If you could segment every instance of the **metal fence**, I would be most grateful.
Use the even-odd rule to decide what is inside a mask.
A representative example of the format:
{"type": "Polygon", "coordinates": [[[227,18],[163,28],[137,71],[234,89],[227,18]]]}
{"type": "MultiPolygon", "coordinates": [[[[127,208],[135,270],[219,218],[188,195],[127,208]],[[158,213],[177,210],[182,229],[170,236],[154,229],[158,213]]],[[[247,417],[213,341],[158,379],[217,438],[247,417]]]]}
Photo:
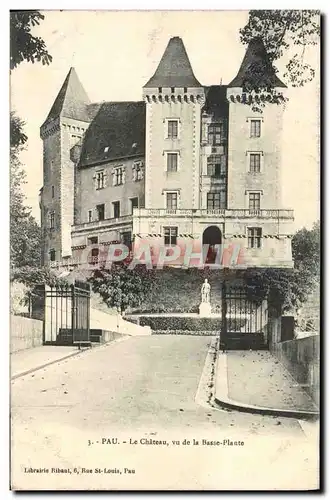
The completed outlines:
{"type": "Polygon", "coordinates": [[[43,339],[45,343],[53,343],[65,345],[80,344],[90,344],[90,286],[86,283],[76,281],[73,285],[47,286],[43,285],[35,288],[33,300],[33,316],[44,320],[44,330],[43,339]]]}

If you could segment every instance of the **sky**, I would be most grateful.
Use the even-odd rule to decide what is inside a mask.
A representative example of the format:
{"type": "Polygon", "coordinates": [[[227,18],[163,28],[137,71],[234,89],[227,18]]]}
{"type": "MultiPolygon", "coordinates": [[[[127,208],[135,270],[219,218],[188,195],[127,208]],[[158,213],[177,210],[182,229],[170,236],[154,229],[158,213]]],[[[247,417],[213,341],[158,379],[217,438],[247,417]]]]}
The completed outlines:
{"type": "MultiPolygon", "coordinates": [[[[246,48],[239,41],[239,29],[245,25],[248,15],[247,11],[72,11],[44,11],[45,19],[32,33],[44,39],[54,61],[48,66],[23,62],[11,73],[11,108],[26,122],[25,131],[28,136],[28,146],[21,156],[27,175],[27,182],[24,186],[26,204],[30,206],[35,217],[39,221],[38,193],[42,183],[42,143],[39,130],[70,68],[75,67],[77,74],[92,102],[107,101],[142,100],[142,87],[153,74],[170,38],[174,36],[182,37],[196,77],[205,85],[227,83],[236,76],[246,48]]],[[[302,88],[291,88],[287,90],[289,99],[285,112],[282,171],[282,207],[295,209],[295,228],[310,227],[319,216],[319,47],[315,47],[305,52],[305,58],[316,68],[316,79],[302,88]]],[[[278,62],[279,76],[283,75],[286,57],[278,62]]]]}

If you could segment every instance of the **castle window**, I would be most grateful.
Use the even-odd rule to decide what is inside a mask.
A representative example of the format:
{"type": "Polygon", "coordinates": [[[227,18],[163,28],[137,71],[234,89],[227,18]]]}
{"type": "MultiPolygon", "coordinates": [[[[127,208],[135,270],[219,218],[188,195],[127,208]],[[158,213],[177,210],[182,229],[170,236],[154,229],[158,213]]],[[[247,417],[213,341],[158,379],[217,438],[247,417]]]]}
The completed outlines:
{"type": "Polygon", "coordinates": [[[126,231],[121,234],[121,237],[122,243],[130,249],[131,248],[132,240],[132,235],[131,231],[126,231]]]}
{"type": "Polygon", "coordinates": [[[124,182],[124,169],[121,165],[121,167],[118,167],[114,168],[113,175],[113,185],[115,186],[122,185],[124,182]]]}
{"type": "Polygon", "coordinates": [[[224,128],[223,123],[219,123],[217,124],[213,124],[209,125],[208,130],[208,143],[213,146],[221,145],[224,139],[224,128]]]}
{"type": "Polygon", "coordinates": [[[55,189],[53,185],[51,188],[52,196],[53,199],[55,194],[55,189]]]}
{"type": "Polygon", "coordinates": [[[139,198],[137,197],[135,197],[130,199],[131,205],[131,212],[133,215],[133,210],[134,208],[138,208],[139,202],[139,198]]]}
{"type": "Polygon", "coordinates": [[[98,244],[98,236],[91,236],[93,237],[88,237],[87,240],[87,244],[90,245],[98,244]]]}
{"type": "Polygon", "coordinates": [[[251,248],[261,248],[262,230],[261,228],[251,227],[252,228],[248,228],[248,247],[251,248]]]}
{"type": "Polygon", "coordinates": [[[99,259],[99,248],[92,248],[91,250],[91,254],[88,260],[89,260],[89,264],[94,265],[92,264],[97,264],[99,259]]]}
{"type": "Polygon", "coordinates": [[[119,218],[120,216],[120,202],[118,201],[116,201],[112,203],[113,209],[113,217],[115,218],[119,218]]]}
{"type": "Polygon", "coordinates": [[[171,87],[171,93],[173,94],[175,91],[175,87],[171,87]]]}
{"type": "Polygon", "coordinates": [[[133,168],[133,181],[138,181],[142,180],[143,176],[143,165],[142,161],[137,162],[133,163],[132,170],[133,168]]]}
{"type": "Polygon", "coordinates": [[[187,91],[187,87],[184,87],[184,93],[187,93],[188,89],[187,91]]]}
{"type": "Polygon", "coordinates": [[[207,174],[208,176],[217,177],[225,176],[226,174],[226,156],[224,155],[212,155],[208,157],[207,162],[207,174]]]}
{"type": "Polygon", "coordinates": [[[103,204],[99,204],[101,205],[97,205],[96,208],[98,216],[98,220],[100,221],[105,219],[105,205],[103,204]]]}
{"type": "Polygon", "coordinates": [[[96,188],[97,190],[102,189],[105,187],[105,175],[104,171],[98,171],[96,174],[96,188]]]}
{"type": "Polygon", "coordinates": [[[160,87],[158,89],[160,95],[162,92],[162,87],[160,87]]]}
{"type": "Polygon", "coordinates": [[[249,210],[252,211],[258,211],[260,210],[260,206],[261,196],[260,192],[250,192],[249,195],[249,210]]]}
{"type": "Polygon", "coordinates": [[[250,137],[253,138],[260,137],[261,135],[261,120],[259,119],[251,119],[250,122],[250,137]]]}
{"type": "Polygon", "coordinates": [[[178,120],[168,120],[167,123],[167,137],[173,139],[174,139],[178,138],[178,120]]]}
{"type": "Polygon", "coordinates": [[[92,210],[88,210],[88,222],[92,222],[92,210]]]}
{"type": "Polygon", "coordinates": [[[56,212],[52,211],[49,216],[50,229],[55,229],[55,213],[56,212]]]}
{"type": "Polygon", "coordinates": [[[177,172],[178,168],[178,153],[167,153],[167,171],[170,172],[177,172]]]}
{"type": "Polygon", "coordinates": [[[164,242],[165,246],[167,246],[176,245],[177,243],[178,228],[176,227],[164,227],[164,242]]]}
{"type": "Polygon", "coordinates": [[[56,259],[56,251],[53,249],[52,248],[49,252],[50,261],[55,261],[56,259]]]}
{"type": "Polygon", "coordinates": [[[261,169],[261,153],[250,153],[249,156],[249,168],[250,172],[256,173],[260,173],[261,169]]]}
{"type": "Polygon", "coordinates": [[[209,210],[218,209],[222,209],[226,208],[226,190],[224,185],[219,191],[207,193],[207,209],[209,210]]]}
{"type": "Polygon", "coordinates": [[[167,192],[166,195],[166,209],[169,210],[176,210],[178,207],[178,193],[176,192],[167,192]]]}

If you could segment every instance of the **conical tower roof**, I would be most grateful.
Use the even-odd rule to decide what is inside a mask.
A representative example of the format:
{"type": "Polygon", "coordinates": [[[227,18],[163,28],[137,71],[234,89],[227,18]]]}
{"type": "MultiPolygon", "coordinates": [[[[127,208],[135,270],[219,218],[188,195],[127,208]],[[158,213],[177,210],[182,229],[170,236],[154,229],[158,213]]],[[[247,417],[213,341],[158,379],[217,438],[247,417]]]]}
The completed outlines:
{"type": "Polygon", "coordinates": [[[160,62],[154,74],[143,88],[170,87],[203,87],[196,78],[193,72],[185,47],[181,38],[177,36],[170,39],[160,62]]]}
{"type": "Polygon", "coordinates": [[[74,68],[72,66],[55,100],[49,113],[43,125],[60,116],[61,116],[87,122],[91,121],[88,115],[87,105],[90,104],[90,100],[81,83],[74,68]]]}
{"type": "Polygon", "coordinates": [[[227,87],[243,87],[246,85],[257,87],[281,87],[285,88],[286,86],[277,76],[266,50],[263,41],[259,36],[250,41],[240,68],[235,78],[231,82],[227,87]]]}

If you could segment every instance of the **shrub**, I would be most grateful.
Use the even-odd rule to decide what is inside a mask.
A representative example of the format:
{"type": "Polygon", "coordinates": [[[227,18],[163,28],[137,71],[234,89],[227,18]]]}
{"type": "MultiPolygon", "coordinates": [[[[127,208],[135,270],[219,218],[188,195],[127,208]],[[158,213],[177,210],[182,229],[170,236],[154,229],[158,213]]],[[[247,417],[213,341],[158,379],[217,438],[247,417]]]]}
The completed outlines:
{"type": "Polygon", "coordinates": [[[140,316],[140,326],[150,326],[153,331],[166,331],[171,330],[196,332],[213,331],[219,331],[221,327],[221,318],[211,318],[189,317],[163,316],[150,317],[144,316],[140,316]]]}

